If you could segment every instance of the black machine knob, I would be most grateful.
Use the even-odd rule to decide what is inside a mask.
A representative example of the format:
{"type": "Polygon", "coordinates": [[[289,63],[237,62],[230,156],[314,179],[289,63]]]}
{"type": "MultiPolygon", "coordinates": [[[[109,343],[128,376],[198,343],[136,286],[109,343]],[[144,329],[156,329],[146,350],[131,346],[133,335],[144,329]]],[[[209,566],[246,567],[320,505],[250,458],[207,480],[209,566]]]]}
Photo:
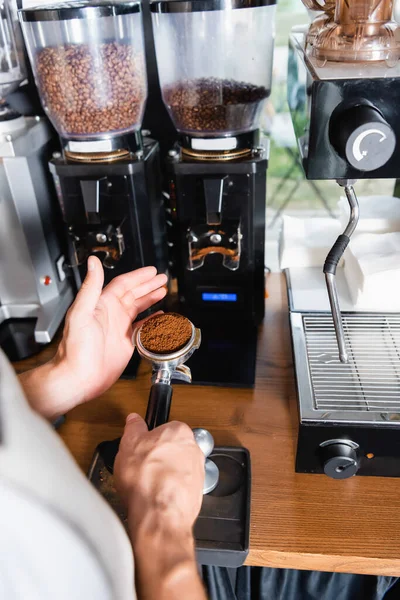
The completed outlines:
{"type": "Polygon", "coordinates": [[[358,105],[344,110],[331,119],[330,130],[329,134],[331,143],[340,156],[349,162],[353,168],[362,171],[373,171],[385,165],[393,154],[396,144],[396,137],[391,127],[379,111],[371,105],[358,105]]]}
{"type": "Polygon", "coordinates": [[[355,449],[349,444],[339,442],[330,444],[322,448],[323,452],[323,468],[326,475],[334,479],[345,479],[354,476],[357,472],[359,468],[357,453],[355,449]]]}

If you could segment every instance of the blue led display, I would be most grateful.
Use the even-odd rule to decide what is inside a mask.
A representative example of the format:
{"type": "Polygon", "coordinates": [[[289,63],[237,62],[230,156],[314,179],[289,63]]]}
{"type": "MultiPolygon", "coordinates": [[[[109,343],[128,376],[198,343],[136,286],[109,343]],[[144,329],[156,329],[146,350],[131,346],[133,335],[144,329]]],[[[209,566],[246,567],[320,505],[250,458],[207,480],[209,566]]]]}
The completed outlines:
{"type": "Polygon", "coordinates": [[[237,300],[237,294],[233,293],[202,293],[202,300],[204,301],[225,302],[236,302],[237,300]]]}

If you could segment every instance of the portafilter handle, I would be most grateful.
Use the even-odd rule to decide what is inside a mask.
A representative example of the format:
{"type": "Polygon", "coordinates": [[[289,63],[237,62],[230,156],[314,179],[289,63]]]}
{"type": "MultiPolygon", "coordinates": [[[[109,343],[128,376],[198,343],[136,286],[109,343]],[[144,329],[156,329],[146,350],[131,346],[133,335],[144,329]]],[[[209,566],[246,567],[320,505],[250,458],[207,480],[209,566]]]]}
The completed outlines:
{"type": "Polygon", "coordinates": [[[155,383],[151,386],[145,420],[149,430],[153,429],[168,422],[172,398],[173,390],[172,386],[166,383],[155,383]]]}
{"type": "Polygon", "coordinates": [[[153,366],[153,374],[152,378],[153,384],[150,391],[145,420],[149,430],[168,422],[173,392],[171,384],[171,379],[179,380],[187,383],[191,383],[191,373],[190,368],[183,364],[177,366],[173,371],[171,368],[160,368],[153,366]]]}

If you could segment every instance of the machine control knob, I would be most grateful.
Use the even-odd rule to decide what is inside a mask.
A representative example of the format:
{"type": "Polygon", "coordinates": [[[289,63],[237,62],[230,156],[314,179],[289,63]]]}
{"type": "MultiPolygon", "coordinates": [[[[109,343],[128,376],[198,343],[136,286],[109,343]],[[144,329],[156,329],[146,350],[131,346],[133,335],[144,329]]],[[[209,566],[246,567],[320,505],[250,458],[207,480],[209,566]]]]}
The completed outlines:
{"type": "Polygon", "coordinates": [[[334,479],[345,479],[354,476],[357,472],[359,468],[357,453],[351,444],[341,443],[336,443],[325,446],[323,449],[323,468],[326,475],[334,479]]]}
{"type": "Polygon", "coordinates": [[[96,241],[99,243],[105,243],[107,242],[107,238],[106,234],[102,233],[97,233],[96,236],[96,241]]]}
{"type": "Polygon", "coordinates": [[[194,437],[197,444],[205,456],[205,477],[203,489],[203,494],[207,494],[213,491],[217,486],[219,478],[219,470],[216,464],[207,457],[213,452],[214,446],[214,438],[208,430],[201,428],[195,428],[193,431],[194,437]]]}
{"type": "Polygon", "coordinates": [[[360,171],[373,171],[385,165],[393,155],[396,144],[396,138],[393,130],[379,110],[370,105],[365,104],[351,107],[332,117],[329,134],[331,143],[340,156],[346,160],[354,168],[360,171]]]}

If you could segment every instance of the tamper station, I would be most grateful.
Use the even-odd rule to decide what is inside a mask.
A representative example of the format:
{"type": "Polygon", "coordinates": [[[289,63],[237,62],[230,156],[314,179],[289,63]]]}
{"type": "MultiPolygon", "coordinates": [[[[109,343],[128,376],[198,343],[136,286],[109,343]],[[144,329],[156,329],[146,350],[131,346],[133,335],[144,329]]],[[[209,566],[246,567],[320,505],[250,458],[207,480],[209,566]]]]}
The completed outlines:
{"type": "MultiPolygon", "coordinates": [[[[234,567],[242,565],[249,550],[250,492],[251,479],[249,452],[243,448],[214,448],[213,436],[205,429],[197,428],[193,430],[195,439],[205,456],[205,476],[203,492],[204,496],[202,508],[194,529],[199,563],[234,567]]],[[[152,380],[145,420],[149,430],[166,423],[169,417],[173,391],[170,381],[175,380],[191,384],[191,370],[185,363],[199,347],[201,342],[201,333],[187,318],[175,313],[155,314],[135,331],[132,341],[140,356],[152,363],[152,380]]],[[[120,439],[109,442],[104,442],[98,446],[89,471],[89,478],[125,523],[126,515],[114,488],[112,478],[114,460],[118,450],[120,439]]]]}

